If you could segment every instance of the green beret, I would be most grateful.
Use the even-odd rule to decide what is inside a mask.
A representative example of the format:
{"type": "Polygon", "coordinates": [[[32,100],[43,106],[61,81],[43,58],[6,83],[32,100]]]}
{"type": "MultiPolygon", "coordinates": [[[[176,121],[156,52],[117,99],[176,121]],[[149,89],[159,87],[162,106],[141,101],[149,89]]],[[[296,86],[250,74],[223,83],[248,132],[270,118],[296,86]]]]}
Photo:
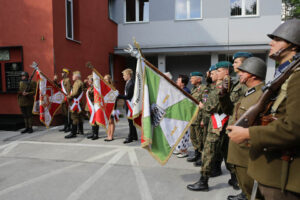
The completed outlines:
{"type": "Polygon", "coordinates": [[[232,67],[232,63],[227,61],[221,61],[217,63],[216,66],[217,69],[222,68],[230,69],[232,67]]]}
{"type": "Polygon", "coordinates": [[[191,72],[190,74],[191,78],[193,76],[199,76],[203,77],[203,74],[200,72],[191,72]]]}
{"type": "Polygon", "coordinates": [[[233,60],[237,59],[235,58],[245,57],[246,58],[253,57],[253,54],[248,52],[238,52],[233,55],[233,60]]]}
{"type": "Polygon", "coordinates": [[[214,65],[212,65],[209,69],[210,72],[216,70],[217,70],[216,66],[214,65]]]}

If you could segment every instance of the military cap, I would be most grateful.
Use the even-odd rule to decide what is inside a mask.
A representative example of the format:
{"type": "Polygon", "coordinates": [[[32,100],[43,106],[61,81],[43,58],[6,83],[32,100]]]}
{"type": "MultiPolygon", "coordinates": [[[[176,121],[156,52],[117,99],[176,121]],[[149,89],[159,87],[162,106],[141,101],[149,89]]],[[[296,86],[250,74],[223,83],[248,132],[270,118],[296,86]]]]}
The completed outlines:
{"type": "Polygon", "coordinates": [[[69,74],[70,72],[70,70],[66,68],[64,68],[63,67],[62,72],[69,74]]]}
{"type": "Polygon", "coordinates": [[[209,69],[210,72],[216,70],[217,70],[216,66],[214,65],[212,65],[209,69]]]}
{"type": "Polygon", "coordinates": [[[193,76],[199,76],[203,77],[203,74],[200,72],[191,72],[190,74],[191,78],[193,76]]]}
{"type": "Polygon", "coordinates": [[[24,76],[29,77],[29,74],[27,72],[23,71],[22,73],[21,71],[21,76],[24,76]]]}
{"type": "Polygon", "coordinates": [[[93,75],[92,74],[87,77],[89,79],[93,79],[93,75]]]}
{"type": "Polygon", "coordinates": [[[279,25],[272,34],[268,34],[266,35],[272,39],[274,39],[274,37],[278,37],[291,43],[295,45],[300,46],[300,36],[299,38],[300,32],[300,20],[298,19],[290,19],[292,20],[287,20],[287,21],[279,25]]]}
{"type": "Polygon", "coordinates": [[[216,69],[222,68],[231,69],[232,67],[232,63],[227,61],[221,61],[216,64],[216,69]]]}
{"type": "Polygon", "coordinates": [[[75,71],[74,70],[73,75],[77,75],[81,76],[81,75],[80,71],[75,71]]]}
{"type": "Polygon", "coordinates": [[[253,54],[248,52],[238,52],[233,55],[233,60],[237,59],[235,58],[245,57],[246,58],[253,57],[253,54]]]}

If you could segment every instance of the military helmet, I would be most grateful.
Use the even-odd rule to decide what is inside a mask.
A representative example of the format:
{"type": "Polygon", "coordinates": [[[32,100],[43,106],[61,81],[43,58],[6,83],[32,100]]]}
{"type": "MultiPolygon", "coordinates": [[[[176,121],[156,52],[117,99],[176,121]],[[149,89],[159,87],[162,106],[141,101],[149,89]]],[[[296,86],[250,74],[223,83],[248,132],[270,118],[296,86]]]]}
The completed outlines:
{"type": "Polygon", "coordinates": [[[27,72],[23,71],[22,73],[21,71],[21,76],[24,76],[29,77],[29,74],[27,72]]]}
{"type": "Polygon", "coordinates": [[[300,46],[300,20],[298,19],[291,19],[293,20],[288,20],[282,24],[278,26],[272,34],[268,34],[268,38],[269,37],[272,39],[274,39],[274,37],[278,37],[287,41],[298,46],[300,46]]]}
{"type": "Polygon", "coordinates": [[[247,72],[260,78],[263,80],[265,80],[266,73],[267,67],[264,61],[261,59],[257,57],[249,57],[251,58],[247,58],[242,64],[242,65],[237,68],[242,71],[247,72]]]}

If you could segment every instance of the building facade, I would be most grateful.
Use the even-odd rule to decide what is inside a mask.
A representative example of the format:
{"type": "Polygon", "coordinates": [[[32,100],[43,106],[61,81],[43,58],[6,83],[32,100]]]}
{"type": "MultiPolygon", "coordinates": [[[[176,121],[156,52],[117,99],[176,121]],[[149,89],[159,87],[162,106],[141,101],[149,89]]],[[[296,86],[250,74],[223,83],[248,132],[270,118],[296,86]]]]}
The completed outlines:
{"type": "MultiPolygon", "coordinates": [[[[135,37],[142,47],[144,55],[157,65],[161,71],[170,71],[175,77],[179,74],[188,74],[192,71],[200,71],[205,72],[211,64],[214,64],[220,60],[229,59],[236,51],[246,51],[251,52],[265,60],[268,65],[268,72],[267,79],[270,79],[275,69],[275,63],[267,57],[269,38],[265,35],[272,32],[281,22],[281,0],[162,0],[112,0],[111,3],[113,20],[118,24],[118,46],[115,50],[115,54],[126,56],[123,51],[127,44],[132,42],[132,37],[135,37]]],[[[127,58],[127,64],[132,66],[133,62],[131,58],[127,58]]]]}
{"type": "Polygon", "coordinates": [[[33,61],[37,62],[42,72],[52,79],[55,73],[59,75],[63,67],[69,68],[71,71],[80,70],[84,79],[92,71],[85,66],[87,61],[91,61],[98,71],[103,74],[111,73],[113,62],[118,66],[119,61],[114,61],[117,56],[113,56],[115,48],[117,44],[117,24],[110,19],[108,14],[109,10],[108,1],[91,0],[88,2],[77,0],[44,0],[40,1],[32,0],[11,0],[7,1],[1,1],[0,14],[0,75],[1,79],[0,84],[0,119],[18,116],[20,112],[17,102],[17,92],[21,71],[27,71],[30,75],[34,70],[29,66],[33,61]]]}

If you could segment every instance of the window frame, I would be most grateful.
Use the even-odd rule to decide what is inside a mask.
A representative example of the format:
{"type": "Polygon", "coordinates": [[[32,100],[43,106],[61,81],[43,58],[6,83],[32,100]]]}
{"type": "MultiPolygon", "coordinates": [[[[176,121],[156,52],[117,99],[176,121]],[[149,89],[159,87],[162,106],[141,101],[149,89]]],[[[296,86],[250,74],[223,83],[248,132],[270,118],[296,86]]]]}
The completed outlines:
{"type": "Polygon", "coordinates": [[[246,15],[246,7],[245,9],[246,3],[245,5],[246,1],[247,0],[241,0],[242,2],[242,14],[240,15],[231,15],[231,2],[229,2],[229,14],[231,18],[244,18],[251,17],[249,18],[254,17],[259,17],[260,15],[260,0],[256,0],[257,4],[256,5],[256,14],[254,15],[246,15]]]}
{"type": "Polygon", "coordinates": [[[129,24],[144,23],[149,23],[150,21],[150,0],[149,1],[149,12],[148,21],[139,21],[139,6],[140,0],[135,0],[136,11],[135,9],[136,20],[134,21],[127,22],[126,19],[127,21],[126,17],[127,15],[126,11],[127,9],[126,4],[126,0],[123,1],[124,3],[123,9],[124,10],[123,14],[124,13],[123,19],[124,17],[124,24],[129,24]]]}
{"type": "Polygon", "coordinates": [[[73,1],[74,0],[65,0],[65,14],[66,30],[66,38],[70,40],[75,40],[74,37],[74,12],[73,7],[74,9],[73,4],[74,6],[73,1]],[[71,27],[72,31],[71,29],[72,35],[72,37],[69,37],[68,34],[68,2],[72,3],[71,4],[71,23],[72,29],[71,27]]]}
{"type": "Polygon", "coordinates": [[[190,1],[192,0],[186,0],[187,4],[187,14],[188,14],[189,11],[189,16],[187,15],[188,16],[186,19],[177,19],[176,16],[176,11],[178,0],[175,0],[175,9],[174,7],[175,13],[174,11],[175,16],[174,17],[175,21],[186,21],[201,20],[203,19],[203,0],[199,0],[200,2],[200,18],[191,18],[190,15],[191,14],[190,11],[191,10],[190,7],[190,1]],[[189,4],[189,8],[188,6],[189,4]]]}

